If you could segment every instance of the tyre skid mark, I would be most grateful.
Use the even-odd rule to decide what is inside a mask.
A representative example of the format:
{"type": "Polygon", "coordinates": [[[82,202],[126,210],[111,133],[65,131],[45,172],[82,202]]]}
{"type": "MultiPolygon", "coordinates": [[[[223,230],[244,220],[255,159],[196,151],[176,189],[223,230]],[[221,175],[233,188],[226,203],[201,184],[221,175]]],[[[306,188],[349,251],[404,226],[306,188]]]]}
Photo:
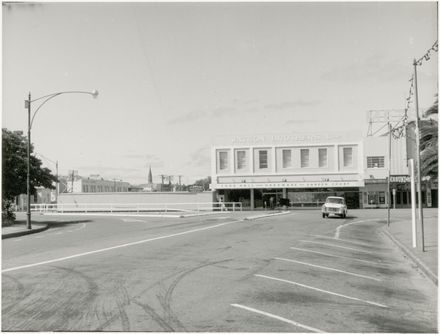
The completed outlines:
{"type": "Polygon", "coordinates": [[[205,267],[215,265],[221,263],[227,262],[233,259],[226,259],[224,260],[216,261],[212,262],[204,263],[198,266],[185,271],[177,276],[173,281],[168,288],[164,296],[158,295],[158,298],[165,312],[166,320],[169,322],[173,322],[177,327],[182,329],[186,332],[186,329],[174,313],[171,307],[172,295],[176,287],[181,280],[186,276],[194,272],[195,271],[205,267]]]}
{"type": "Polygon", "coordinates": [[[173,332],[175,331],[172,326],[169,325],[152,307],[147,304],[142,303],[138,301],[133,300],[133,303],[141,307],[147,315],[149,315],[152,319],[154,321],[166,331],[173,332]]]}

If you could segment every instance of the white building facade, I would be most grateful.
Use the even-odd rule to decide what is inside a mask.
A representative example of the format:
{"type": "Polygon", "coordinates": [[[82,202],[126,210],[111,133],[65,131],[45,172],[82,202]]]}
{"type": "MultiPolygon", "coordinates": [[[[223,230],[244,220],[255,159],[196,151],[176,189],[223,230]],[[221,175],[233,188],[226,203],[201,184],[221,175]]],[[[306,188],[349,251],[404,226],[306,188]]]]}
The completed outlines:
{"type": "Polygon", "coordinates": [[[389,137],[368,137],[364,138],[357,133],[322,133],[317,134],[269,134],[248,136],[220,137],[216,138],[211,148],[212,170],[212,180],[211,189],[215,191],[218,199],[226,201],[240,201],[251,209],[267,207],[269,202],[279,203],[281,199],[288,199],[293,207],[321,206],[327,196],[334,195],[344,196],[350,208],[387,207],[388,172],[394,175],[408,175],[405,144],[404,139],[392,142],[392,154],[393,158],[389,164],[389,137]]]}
{"type": "Polygon", "coordinates": [[[66,188],[65,192],[70,193],[82,193],[121,192],[129,192],[129,183],[118,180],[106,180],[98,175],[92,175],[88,177],[84,177],[76,175],[74,176],[69,176],[66,181],[66,188]]]}

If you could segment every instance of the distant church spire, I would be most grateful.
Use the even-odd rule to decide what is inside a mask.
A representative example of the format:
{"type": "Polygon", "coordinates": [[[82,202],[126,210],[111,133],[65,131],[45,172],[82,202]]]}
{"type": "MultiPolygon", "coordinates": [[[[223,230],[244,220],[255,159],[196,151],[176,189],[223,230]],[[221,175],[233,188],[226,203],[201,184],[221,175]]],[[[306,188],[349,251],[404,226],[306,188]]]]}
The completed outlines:
{"type": "Polygon", "coordinates": [[[148,179],[148,184],[153,184],[153,180],[152,176],[151,165],[149,166],[148,179]]]}

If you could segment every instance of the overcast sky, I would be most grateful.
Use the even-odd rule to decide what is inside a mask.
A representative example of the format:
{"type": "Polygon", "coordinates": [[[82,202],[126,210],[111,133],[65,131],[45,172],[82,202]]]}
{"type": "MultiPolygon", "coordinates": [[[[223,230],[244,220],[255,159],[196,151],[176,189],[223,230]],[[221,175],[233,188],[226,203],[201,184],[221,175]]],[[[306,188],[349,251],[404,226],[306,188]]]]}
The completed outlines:
{"type": "MultiPolygon", "coordinates": [[[[27,114],[23,103],[30,91],[33,99],[59,91],[81,90],[85,91],[100,90],[97,100],[88,95],[71,94],[56,97],[41,108],[36,117],[32,130],[32,141],[46,166],[55,171],[54,161],[59,161],[60,175],[74,168],[81,175],[99,174],[105,178],[115,178],[134,183],[147,183],[147,166],[151,165],[155,182],[160,182],[159,174],[183,175],[184,183],[210,175],[210,143],[213,136],[224,135],[356,130],[365,135],[367,130],[366,110],[404,108],[409,89],[413,58],[421,58],[437,39],[437,10],[435,2],[375,3],[284,3],[73,3],[13,4],[3,8],[3,101],[2,126],[12,130],[27,130],[27,114]]],[[[418,68],[420,107],[430,107],[437,91],[437,53],[418,68]]]]}

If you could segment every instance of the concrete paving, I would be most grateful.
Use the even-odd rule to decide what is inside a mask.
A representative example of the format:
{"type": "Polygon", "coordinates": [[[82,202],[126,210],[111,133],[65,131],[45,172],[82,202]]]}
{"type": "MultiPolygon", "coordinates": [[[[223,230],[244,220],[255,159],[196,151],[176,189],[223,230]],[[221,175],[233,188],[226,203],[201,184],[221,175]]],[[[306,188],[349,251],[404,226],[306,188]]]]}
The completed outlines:
{"type": "Polygon", "coordinates": [[[422,249],[422,235],[419,221],[416,224],[416,248],[413,247],[413,241],[411,215],[411,211],[408,209],[391,210],[391,225],[383,230],[388,232],[401,249],[405,252],[436,285],[438,285],[438,213],[437,209],[423,209],[424,217],[424,252],[422,249]]]}
{"type": "MultiPolygon", "coordinates": [[[[395,209],[391,210],[391,224],[384,229],[384,233],[389,237],[400,247],[403,252],[408,255],[434,283],[438,286],[438,209],[431,208],[429,209],[424,209],[424,251],[421,250],[422,238],[420,225],[417,221],[417,246],[415,249],[412,244],[411,209],[395,209]]],[[[44,231],[50,227],[51,221],[44,222],[45,215],[35,214],[33,218],[37,217],[38,221],[34,222],[31,230],[27,229],[25,221],[25,214],[21,212],[17,214],[17,220],[14,225],[6,227],[2,227],[2,239],[11,238],[44,231]]],[[[244,219],[251,220],[274,215],[285,214],[280,210],[266,210],[264,211],[254,211],[220,212],[222,214],[227,214],[236,219],[244,219]]],[[[175,218],[194,217],[198,215],[189,215],[181,217],[180,215],[173,215],[168,218],[175,218]]],[[[380,209],[376,209],[377,212],[386,216],[386,210],[380,209]]],[[[366,210],[351,210],[351,212],[360,212],[366,210]]],[[[200,215],[210,216],[206,212],[200,215]]],[[[137,216],[142,217],[142,215],[138,215],[132,214],[133,217],[137,216]]],[[[109,216],[102,213],[101,216],[109,216]]],[[[154,217],[160,217],[160,215],[154,215],[154,217]]],[[[214,215],[219,213],[215,211],[214,215]]],[[[117,215],[113,216],[120,216],[123,214],[117,215]]]]}
{"type": "MultiPolygon", "coordinates": [[[[386,228],[386,211],[366,210],[351,210],[347,219],[333,218],[323,219],[317,210],[295,210],[289,214],[278,214],[268,218],[261,217],[262,211],[184,218],[175,218],[63,216],[34,216],[35,222],[47,222],[51,229],[34,235],[6,240],[2,244],[2,330],[7,331],[126,331],[255,332],[302,332],[306,331],[345,332],[437,332],[437,288],[404,256],[399,248],[382,231],[386,228]]],[[[396,212],[392,212],[393,222],[400,220],[396,212]]]]}

